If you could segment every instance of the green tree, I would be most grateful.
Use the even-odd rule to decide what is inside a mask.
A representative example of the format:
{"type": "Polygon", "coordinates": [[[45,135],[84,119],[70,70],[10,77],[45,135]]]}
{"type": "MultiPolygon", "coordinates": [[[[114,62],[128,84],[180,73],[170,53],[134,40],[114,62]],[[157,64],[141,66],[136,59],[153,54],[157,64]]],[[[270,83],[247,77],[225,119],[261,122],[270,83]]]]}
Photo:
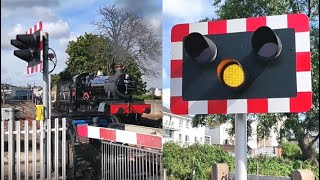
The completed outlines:
{"type": "MultiPolygon", "coordinates": [[[[291,13],[306,13],[310,20],[311,51],[312,65],[312,80],[313,102],[311,110],[305,113],[295,114],[286,113],[266,114],[257,115],[258,119],[259,119],[258,132],[259,137],[264,137],[269,136],[270,131],[276,123],[285,119],[284,123],[282,123],[280,131],[280,137],[295,137],[302,152],[303,160],[311,160],[314,165],[318,165],[319,163],[316,157],[316,154],[312,146],[319,137],[319,60],[319,13],[319,1],[313,0],[280,0],[276,1],[250,0],[243,1],[241,0],[227,0],[223,1],[219,0],[214,0],[213,5],[216,9],[217,18],[206,18],[200,21],[223,19],[243,18],[255,16],[264,16],[277,15],[291,13]],[[311,140],[310,135],[315,132],[318,134],[315,139],[311,140]]],[[[203,124],[203,122],[196,122],[196,124],[203,124]]]]}
{"type": "Polygon", "coordinates": [[[73,76],[80,73],[89,72],[96,72],[101,69],[104,73],[109,74],[111,73],[110,65],[113,63],[112,49],[107,39],[96,35],[90,34],[85,33],[85,35],[79,36],[76,41],[70,41],[67,48],[66,52],[69,56],[69,57],[66,63],[67,65],[66,72],[73,76]]]}
{"type": "Polygon", "coordinates": [[[283,157],[289,159],[299,160],[301,156],[301,150],[297,144],[292,142],[283,142],[281,145],[283,157]]]}

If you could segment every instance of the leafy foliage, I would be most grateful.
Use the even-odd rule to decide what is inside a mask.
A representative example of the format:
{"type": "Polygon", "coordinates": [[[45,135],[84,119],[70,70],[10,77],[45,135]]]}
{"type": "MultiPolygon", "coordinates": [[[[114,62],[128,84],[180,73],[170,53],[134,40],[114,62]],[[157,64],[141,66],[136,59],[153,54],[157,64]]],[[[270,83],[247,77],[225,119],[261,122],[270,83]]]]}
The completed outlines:
{"type": "Polygon", "coordinates": [[[112,70],[110,65],[112,64],[112,50],[108,39],[96,35],[84,33],[85,35],[78,36],[76,41],[70,41],[67,48],[66,52],[69,56],[69,57],[66,63],[67,65],[66,71],[73,76],[80,73],[91,72],[95,72],[101,70],[106,73],[110,74],[112,70]]]}
{"type": "MultiPolygon", "coordinates": [[[[188,146],[183,147],[178,144],[172,142],[164,143],[163,160],[164,168],[167,168],[168,180],[187,180],[192,179],[192,175],[193,169],[195,172],[195,176],[194,178],[198,180],[209,179],[211,174],[211,169],[214,164],[219,163],[226,163],[229,167],[229,172],[235,172],[235,159],[219,147],[211,145],[206,145],[196,144],[188,146]]],[[[260,156],[262,157],[248,158],[248,174],[253,174],[275,176],[291,176],[292,171],[299,169],[308,169],[312,170],[318,180],[319,178],[319,167],[315,166],[312,166],[310,161],[290,160],[285,158],[281,159],[270,157],[260,156]]]]}
{"type": "Polygon", "coordinates": [[[220,148],[214,146],[206,145],[195,144],[188,147],[181,147],[180,145],[170,142],[165,144],[164,143],[163,159],[164,167],[167,168],[169,177],[171,174],[173,179],[192,179],[192,171],[195,170],[195,178],[200,180],[201,179],[207,179],[210,175],[211,170],[211,166],[216,163],[229,162],[228,166],[234,163],[229,157],[227,153],[220,148]]]}
{"type": "Polygon", "coordinates": [[[292,142],[283,142],[281,146],[282,150],[282,154],[284,158],[293,159],[300,159],[301,157],[301,150],[297,144],[292,142]]]}

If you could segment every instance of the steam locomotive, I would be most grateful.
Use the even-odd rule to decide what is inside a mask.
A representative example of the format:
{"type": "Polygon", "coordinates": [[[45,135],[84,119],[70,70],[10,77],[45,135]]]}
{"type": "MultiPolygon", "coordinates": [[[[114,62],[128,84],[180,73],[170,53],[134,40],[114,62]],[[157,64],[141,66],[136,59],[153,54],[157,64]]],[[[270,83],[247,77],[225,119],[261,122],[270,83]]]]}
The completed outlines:
{"type": "Polygon", "coordinates": [[[53,104],[54,110],[57,112],[67,114],[73,118],[71,119],[89,119],[94,117],[107,118],[114,123],[126,123],[132,121],[139,122],[143,113],[151,113],[151,104],[144,104],[144,100],[138,99],[134,99],[133,96],[137,88],[133,77],[129,74],[124,72],[124,67],[120,65],[116,65],[113,74],[109,76],[104,76],[100,70],[97,74],[91,73],[85,73],[79,74],[73,77],[72,81],[67,81],[59,82],[57,86],[56,100],[53,104]]]}

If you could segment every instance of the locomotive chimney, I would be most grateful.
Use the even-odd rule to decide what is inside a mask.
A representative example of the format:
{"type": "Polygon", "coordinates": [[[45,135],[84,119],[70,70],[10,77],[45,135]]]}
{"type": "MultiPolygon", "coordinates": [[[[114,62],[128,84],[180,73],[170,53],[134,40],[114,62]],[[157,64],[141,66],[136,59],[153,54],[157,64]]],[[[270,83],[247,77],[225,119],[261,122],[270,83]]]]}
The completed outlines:
{"type": "Polygon", "coordinates": [[[115,68],[115,72],[122,73],[123,73],[124,67],[123,65],[119,64],[115,65],[115,66],[114,70],[115,68]]]}

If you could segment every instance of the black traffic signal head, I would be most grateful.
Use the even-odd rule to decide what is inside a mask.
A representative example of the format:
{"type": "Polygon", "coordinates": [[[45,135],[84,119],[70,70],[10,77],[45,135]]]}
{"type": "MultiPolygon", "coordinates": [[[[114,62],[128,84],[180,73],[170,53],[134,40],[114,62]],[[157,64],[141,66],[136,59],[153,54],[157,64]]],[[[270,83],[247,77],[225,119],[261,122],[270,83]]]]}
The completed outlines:
{"type": "Polygon", "coordinates": [[[253,51],[257,54],[258,58],[260,58],[264,60],[271,60],[275,59],[280,55],[282,47],[282,44],[280,39],[272,29],[266,26],[262,26],[257,29],[253,34],[251,39],[251,43],[253,51]]]}
{"type": "Polygon", "coordinates": [[[183,100],[189,101],[208,100],[231,99],[268,98],[293,97],[297,96],[296,77],[295,42],[295,35],[294,30],[289,28],[273,30],[267,26],[261,26],[253,32],[243,32],[224,34],[201,35],[200,33],[191,33],[184,38],[183,43],[183,51],[182,96],[183,100]]]}
{"type": "Polygon", "coordinates": [[[28,66],[31,67],[36,65],[40,63],[40,58],[41,60],[40,53],[40,47],[42,42],[41,39],[41,31],[39,30],[32,34],[20,34],[16,35],[16,39],[12,39],[11,42],[11,44],[19,49],[20,50],[14,50],[14,55],[23,60],[27,62],[28,62],[28,66]]]}

